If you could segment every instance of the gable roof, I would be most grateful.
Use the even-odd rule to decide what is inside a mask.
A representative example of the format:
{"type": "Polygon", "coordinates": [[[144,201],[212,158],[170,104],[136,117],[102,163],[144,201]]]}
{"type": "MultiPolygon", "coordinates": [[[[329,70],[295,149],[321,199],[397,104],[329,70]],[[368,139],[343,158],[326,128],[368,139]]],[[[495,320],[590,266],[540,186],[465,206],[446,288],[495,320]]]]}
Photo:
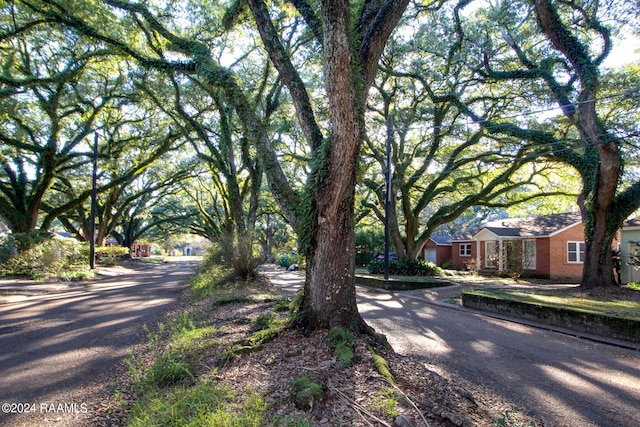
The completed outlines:
{"type": "Polygon", "coordinates": [[[640,227],[640,216],[637,217],[628,219],[623,224],[623,228],[632,227],[640,227]]]}
{"type": "Polygon", "coordinates": [[[452,243],[453,236],[445,235],[436,235],[434,234],[430,236],[430,240],[437,244],[435,245],[444,246],[451,246],[451,241],[452,243]]]}
{"type": "Polygon", "coordinates": [[[473,236],[475,237],[483,230],[487,230],[499,237],[548,237],[567,228],[578,224],[582,222],[580,213],[568,213],[545,215],[522,218],[516,218],[504,219],[488,222],[473,236]]]}

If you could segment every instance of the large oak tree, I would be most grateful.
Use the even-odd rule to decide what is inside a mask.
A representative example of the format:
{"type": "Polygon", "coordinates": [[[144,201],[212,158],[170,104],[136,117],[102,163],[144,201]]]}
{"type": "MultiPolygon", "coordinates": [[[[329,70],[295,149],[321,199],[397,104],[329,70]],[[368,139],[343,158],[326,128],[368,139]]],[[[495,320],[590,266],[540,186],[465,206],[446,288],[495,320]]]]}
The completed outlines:
{"type": "MultiPolygon", "coordinates": [[[[631,2],[557,2],[550,0],[530,0],[514,2],[499,2],[470,18],[457,17],[459,38],[452,51],[473,68],[485,85],[485,92],[475,96],[473,102],[459,105],[477,123],[491,133],[508,135],[539,147],[538,157],[555,160],[575,168],[583,181],[578,201],[585,229],[585,256],[581,286],[588,287],[613,285],[612,240],[624,220],[640,207],[640,181],[620,186],[625,170],[624,151],[633,145],[634,132],[628,133],[614,125],[605,115],[611,94],[604,91],[602,83],[608,71],[603,65],[612,48],[614,27],[605,24],[605,19],[624,23],[626,10],[634,7],[631,2]],[[510,97],[518,105],[525,105],[517,114],[504,110],[490,116],[477,114],[472,104],[484,105],[487,97],[510,97]],[[556,107],[561,115],[535,122],[524,120],[522,114],[532,110],[556,107]]],[[[617,97],[624,99],[626,89],[621,87],[617,97]]]]}
{"type": "Polygon", "coordinates": [[[139,27],[144,41],[142,45],[130,42],[140,37],[121,38],[85,18],[88,11],[75,1],[73,6],[62,2],[42,1],[38,11],[92,39],[104,43],[116,52],[133,57],[141,66],[169,70],[195,76],[205,84],[223,89],[246,131],[247,138],[257,148],[274,196],[289,221],[297,227],[304,242],[308,265],[303,310],[306,325],[312,328],[327,327],[335,324],[365,326],[357,311],[355,296],[354,239],[354,192],[357,176],[357,162],[364,134],[364,107],[368,91],[377,70],[379,60],[386,43],[408,4],[408,0],[351,2],[345,1],[325,1],[315,5],[301,1],[294,2],[322,56],[324,91],[327,98],[329,119],[324,129],[320,128],[306,84],[296,69],[293,59],[285,49],[265,3],[259,0],[247,2],[269,57],[287,88],[295,106],[299,124],[311,151],[311,172],[304,197],[295,191],[285,177],[264,126],[257,116],[255,107],[231,71],[218,63],[205,42],[171,29],[162,22],[163,17],[141,4],[114,0],[106,0],[103,4],[125,11],[139,27]],[[165,47],[179,55],[180,59],[169,59],[163,53],[165,47]]]}

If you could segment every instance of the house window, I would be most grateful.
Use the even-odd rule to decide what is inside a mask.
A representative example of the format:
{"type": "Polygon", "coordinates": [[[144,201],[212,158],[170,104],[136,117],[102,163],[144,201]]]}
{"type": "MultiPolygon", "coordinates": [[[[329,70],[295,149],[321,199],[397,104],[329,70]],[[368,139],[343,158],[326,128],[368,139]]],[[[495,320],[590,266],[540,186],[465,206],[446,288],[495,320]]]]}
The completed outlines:
{"type": "Polygon", "coordinates": [[[568,242],[567,259],[569,263],[583,263],[585,255],[585,242],[568,242]]]}
{"type": "Polygon", "coordinates": [[[536,240],[523,240],[523,266],[525,269],[536,270],[536,240]]]}
{"type": "Polygon", "coordinates": [[[498,258],[499,258],[498,251],[498,246],[496,241],[485,241],[485,268],[497,268],[498,258]]]}
{"type": "Polygon", "coordinates": [[[464,244],[460,244],[460,249],[459,253],[461,257],[470,257],[472,254],[472,244],[470,243],[462,243],[464,244]]]}

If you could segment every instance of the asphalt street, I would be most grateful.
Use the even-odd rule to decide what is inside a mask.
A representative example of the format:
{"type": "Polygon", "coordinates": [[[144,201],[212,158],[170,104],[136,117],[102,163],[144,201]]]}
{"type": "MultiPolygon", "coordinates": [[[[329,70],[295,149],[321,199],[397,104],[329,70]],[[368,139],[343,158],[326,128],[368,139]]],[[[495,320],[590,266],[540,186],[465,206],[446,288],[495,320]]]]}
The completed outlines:
{"type": "MultiPolygon", "coordinates": [[[[426,362],[452,370],[468,380],[484,386],[543,418],[548,426],[570,427],[613,426],[640,426],[640,346],[629,343],[600,341],[576,337],[569,331],[553,331],[543,325],[530,325],[444,304],[440,300],[459,294],[459,287],[450,287],[426,291],[389,292],[358,286],[359,309],[368,323],[385,335],[398,353],[423,358],[426,362]]],[[[132,346],[145,340],[144,324],[155,325],[176,302],[193,270],[193,265],[185,263],[160,265],[88,283],[50,286],[48,292],[37,288],[33,295],[0,298],[0,403],[35,405],[35,411],[25,415],[0,413],[0,425],[74,425],[74,420],[83,415],[83,394],[90,383],[104,383],[132,346]],[[60,404],[67,405],[63,413],[49,410],[59,408],[60,404]]],[[[273,268],[263,270],[283,292],[291,294],[304,282],[301,274],[273,268]]]]}
{"type": "Polygon", "coordinates": [[[146,340],[143,324],[153,327],[176,302],[189,277],[193,274],[193,265],[186,263],[170,263],[157,265],[86,283],[70,283],[66,285],[32,285],[24,288],[35,292],[28,297],[18,296],[0,299],[0,401],[3,405],[0,415],[0,425],[74,425],[74,420],[90,415],[82,391],[97,381],[108,381],[108,377],[127,354],[130,347],[146,340]]]}
{"type": "MultiPolygon", "coordinates": [[[[459,287],[450,287],[426,291],[389,292],[358,286],[358,306],[365,320],[379,332],[384,333],[396,352],[422,358],[427,362],[446,367],[464,378],[486,387],[513,402],[526,408],[543,419],[548,426],[585,427],[640,426],[640,345],[585,336],[581,338],[572,335],[570,331],[554,331],[543,325],[527,324],[491,316],[439,302],[443,298],[459,295],[459,287]]],[[[275,269],[264,270],[275,285],[287,292],[293,292],[304,282],[301,274],[275,269]]]]}

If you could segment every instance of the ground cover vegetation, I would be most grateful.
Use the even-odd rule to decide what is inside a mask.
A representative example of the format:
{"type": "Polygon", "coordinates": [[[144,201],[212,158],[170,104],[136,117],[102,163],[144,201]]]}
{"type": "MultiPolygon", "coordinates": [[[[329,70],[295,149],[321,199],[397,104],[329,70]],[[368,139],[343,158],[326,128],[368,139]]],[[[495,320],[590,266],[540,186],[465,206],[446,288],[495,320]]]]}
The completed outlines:
{"type": "MultiPolygon", "coordinates": [[[[57,238],[50,233],[33,231],[29,233],[14,233],[7,237],[0,239],[0,276],[12,276],[25,277],[37,280],[48,279],[79,280],[93,277],[94,273],[89,268],[89,245],[80,243],[73,239],[63,238],[57,238]]],[[[112,246],[100,246],[95,248],[96,260],[102,265],[114,265],[123,257],[129,254],[128,248],[112,246]]]]}
{"type": "Polygon", "coordinates": [[[588,290],[572,287],[566,287],[562,289],[537,289],[533,290],[513,289],[491,289],[473,290],[482,294],[508,300],[530,304],[569,309],[589,313],[640,320],[640,294],[633,284],[614,289],[614,291],[588,290]]]}
{"type": "Polygon", "coordinates": [[[535,426],[537,421],[508,402],[477,385],[470,383],[424,361],[397,355],[370,337],[357,337],[350,330],[340,327],[308,334],[292,326],[293,305],[301,301],[280,294],[264,279],[245,280],[234,275],[232,270],[209,261],[192,280],[181,305],[158,325],[145,326],[148,345],[126,358],[127,373],[112,384],[112,395],[95,416],[96,424],[144,426],[158,425],[231,426],[393,425],[438,426],[465,425],[493,426],[508,418],[514,425],[535,426]]]}

